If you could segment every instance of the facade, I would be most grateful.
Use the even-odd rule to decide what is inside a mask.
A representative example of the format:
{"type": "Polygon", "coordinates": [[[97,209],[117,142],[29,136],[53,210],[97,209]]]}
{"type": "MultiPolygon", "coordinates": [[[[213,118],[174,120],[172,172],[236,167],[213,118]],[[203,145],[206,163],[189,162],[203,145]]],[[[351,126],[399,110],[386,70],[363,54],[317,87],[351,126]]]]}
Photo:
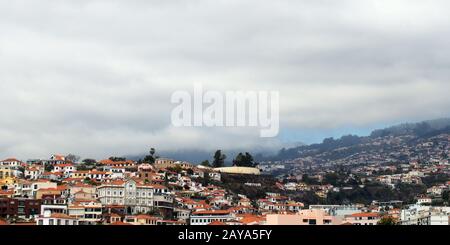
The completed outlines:
{"type": "Polygon", "coordinates": [[[206,210],[204,211],[199,211],[192,213],[191,217],[190,218],[190,225],[208,225],[214,222],[225,222],[234,220],[235,218],[230,211],[226,210],[206,210]]]}
{"type": "Polygon", "coordinates": [[[267,225],[338,225],[342,223],[342,219],[338,217],[327,214],[325,210],[319,209],[312,209],[308,210],[302,210],[296,214],[267,214],[267,225]]]}
{"type": "Polygon", "coordinates": [[[45,213],[37,218],[36,219],[36,224],[39,225],[79,225],[80,223],[77,219],[66,214],[57,213],[45,212],[45,213]]]}
{"type": "Polygon", "coordinates": [[[102,210],[103,212],[102,204],[98,202],[92,201],[93,202],[79,203],[73,204],[68,206],[67,212],[70,217],[75,217],[80,223],[85,224],[96,224],[101,222],[102,220],[102,210]]]}
{"type": "Polygon", "coordinates": [[[376,213],[353,213],[355,214],[347,215],[345,218],[345,222],[354,225],[377,225],[381,218],[380,214],[376,213]]]}
{"type": "Polygon", "coordinates": [[[114,181],[109,183],[105,183],[98,187],[97,188],[97,195],[100,202],[105,205],[122,205],[126,206],[126,213],[131,214],[146,213],[157,209],[161,209],[169,211],[173,211],[173,203],[174,199],[172,195],[166,187],[160,185],[144,184],[131,179],[127,181],[114,181]]]}
{"type": "Polygon", "coordinates": [[[41,200],[21,198],[0,198],[0,217],[16,217],[31,218],[40,214],[41,200]]]}
{"type": "Polygon", "coordinates": [[[450,207],[435,207],[416,205],[412,205],[405,209],[401,210],[400,221],[402,225],[449,225],[450,213],[450,207]]]}

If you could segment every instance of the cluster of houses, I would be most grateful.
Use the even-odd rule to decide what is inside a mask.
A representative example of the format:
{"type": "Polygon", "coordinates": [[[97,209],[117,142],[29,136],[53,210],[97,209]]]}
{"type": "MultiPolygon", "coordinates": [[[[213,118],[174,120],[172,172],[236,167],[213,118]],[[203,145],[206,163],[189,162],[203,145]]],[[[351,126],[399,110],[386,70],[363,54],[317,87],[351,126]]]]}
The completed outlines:
{"type": "MultiPolygon", "coordinates": [[[[97,161],[93,164],[74,163],[59,155],[53,155],[47,160],[32,160],[24,162],[13,158],[0,161],[0,224],[63,225],[246,225],[377,225],[383,217],[389,216],[402,224],[448,224],[449,209],[445,207],[435,207],[427,206],[428,199],[419,200],[416,205],[401,210],[390,205],[387,209],[380,205],[366,207],[362,205],[305,205],[279,193],[266,193],[265,198],[252,200],[240,193],[233,193],[220,185],[223,175],[235,171],[239,174],[254,174],[258,172],[254,169],[215,169],[159,157],[153,164],[121,159],[108,159],[97,161]]],[[[279,189],[292,189],[311,188],[308,185],[286,184],[279,189]]],[[[442,193],[442,188],[449,188],[445,185],[429,188],[430,195],[442,193]]],[[[317,191],[329,191],[334,186],[321,186],[317,191]]],[[[245,183],[245,185],[256,188],[260,187],[262,183],[245,183]]]]}

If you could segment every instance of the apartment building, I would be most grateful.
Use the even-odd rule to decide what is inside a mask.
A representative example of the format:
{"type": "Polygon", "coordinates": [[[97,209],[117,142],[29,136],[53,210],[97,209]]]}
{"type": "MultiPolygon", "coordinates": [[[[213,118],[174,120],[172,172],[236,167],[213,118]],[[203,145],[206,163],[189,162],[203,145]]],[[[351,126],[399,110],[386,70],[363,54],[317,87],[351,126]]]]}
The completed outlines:
{"type": "Polygon", "coordinates": [[[127,180],[118,180],[103,184],[97,188],[97,197],[103,205],[125,205],[127,214],[133,214],[146,213],[158,209],[169,211],[173,211],[173,205],[174,197],[165,186],[160,185],[146,184],[131,179],[127,180]]]}

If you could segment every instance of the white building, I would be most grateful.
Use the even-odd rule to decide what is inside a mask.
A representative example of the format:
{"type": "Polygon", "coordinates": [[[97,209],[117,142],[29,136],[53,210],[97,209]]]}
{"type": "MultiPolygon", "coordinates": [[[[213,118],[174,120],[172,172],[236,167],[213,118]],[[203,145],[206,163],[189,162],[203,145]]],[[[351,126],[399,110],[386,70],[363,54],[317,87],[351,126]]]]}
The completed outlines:
{"type": "Polygon", "coordinates": [[[402,225],[449,225],[450,207],[436,207],[417,205],[412,205],[406,209],[402,209],[400,219],[402,225]]]}
{"type": "Polygon", "coordinates": [[[37,218],[36,219],[36,224],[39,225],[79,225],[79,221],[77,219],[66,214],[57,213],[45,212],[44,214],[37,218]]]}
{"type": "Polygon", "coordinates": [[[231,221],[235,219],[235,218],[230,211],[226,210],[205,210],[203,211],[198,211],[191,214],[190,221],[190,225],[207,225],[215,221],[224,222],[231,221]]]}
{"type": "Polygon", "coordinates": [[[379,214],[377,213],[356,213],[349,215],[345,216],[344,222],[349,223],[350,223],[353,225],[377,225],[381,218],[379,214]]]}
{"type": "Polygon", "coordinates": [[[44,169],[42,167],[33,166],[25,168],[24,175],[24,177],[33,180],[35,180],[40,178],[44,171],[44,169]]]}
{"type": "Polygon", "coordinates": [[[127,209],[127,213],[131,214],[144,213],[149,212],[155,209],[166,209],[173,210],[173,203],[174,199],[173,196],[165,186],[139,183],[131,179],[126,181],[118,180],[103,184],[97,188],[97,192],[98,200],[104,205],[124,205],[127,209]]]}

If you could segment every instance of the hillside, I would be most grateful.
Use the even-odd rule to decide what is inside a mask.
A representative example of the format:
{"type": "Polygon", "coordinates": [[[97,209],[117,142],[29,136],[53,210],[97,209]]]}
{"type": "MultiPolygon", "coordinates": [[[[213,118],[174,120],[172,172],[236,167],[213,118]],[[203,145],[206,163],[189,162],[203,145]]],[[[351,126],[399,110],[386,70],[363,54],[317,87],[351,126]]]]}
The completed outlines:
{"type": "Polygon", "coordinates": [[[402,124],[384,129],[375,130],[368,136],[361,137],[354,135],[347,135],[338,139],[330,138],[324,139],[322,143],[303,146],[285,149],[280,150],[278,154],[269,158],[261,159],[263,161],[291,161],[306,164],[310,163],[331,165],[336,164],[359,164],[377,162],[407,162],[411,160],[429,160],[442,158],[447,153],[450,131],[450,119],[439,119],[417,123],[402,124]]]}

